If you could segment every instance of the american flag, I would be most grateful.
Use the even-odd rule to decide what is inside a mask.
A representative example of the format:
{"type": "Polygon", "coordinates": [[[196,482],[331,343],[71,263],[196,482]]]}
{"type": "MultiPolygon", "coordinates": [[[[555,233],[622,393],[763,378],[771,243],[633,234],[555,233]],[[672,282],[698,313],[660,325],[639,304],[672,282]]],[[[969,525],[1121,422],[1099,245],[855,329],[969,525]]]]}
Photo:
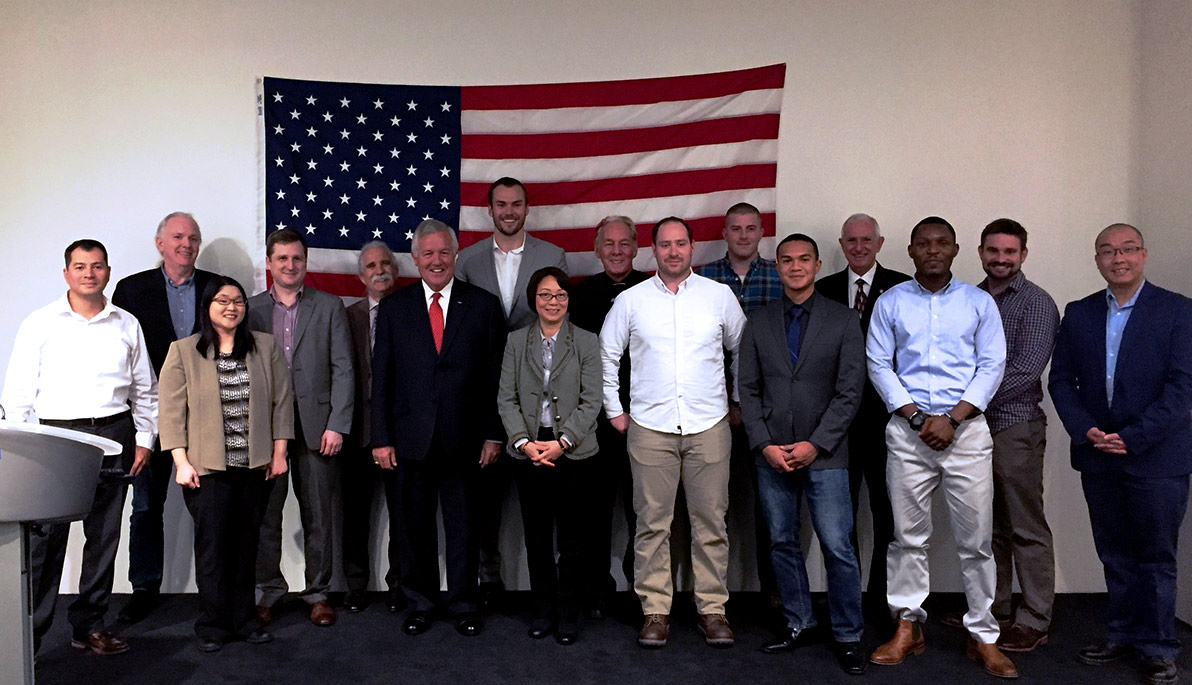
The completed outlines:
{"type": "MultiPolygon", "coordinates": [[[[723,215],[730,205],[746,200],[759,208],[769,245],[775,233],[777,143],[785,64],[744,70],[664,78],[558,84],[453,87],[362,84],[263,78],[258,96],[263,158],[263,206],[258,271],[264,283],[264,237],[282,226],[302,232],[309,244],[308,284],[342,296],[361,296],[364,289],[356,277],[358,249],[369,240],[382,239],[397,253],[400,276],[417,276],[409,252],[413,228],[424,218],[436,218],[459,230],[461,248],[487,237],[493,229],[487,210],[487,188],[498,177],[511,176],[524,182],[529,196],[528,231],[567,250],[569,270],[575,276],[599,272],[600,266],[592,252],[595,225],[607,214],[627,215],[638,223],[641,245],[648,246],[652,223],[673,214],[691,223],[697,241],[696,264],[723,256],[723,215]]],[[[653,269],[648,249],[638,254],[638,268],[653,269]]]]}

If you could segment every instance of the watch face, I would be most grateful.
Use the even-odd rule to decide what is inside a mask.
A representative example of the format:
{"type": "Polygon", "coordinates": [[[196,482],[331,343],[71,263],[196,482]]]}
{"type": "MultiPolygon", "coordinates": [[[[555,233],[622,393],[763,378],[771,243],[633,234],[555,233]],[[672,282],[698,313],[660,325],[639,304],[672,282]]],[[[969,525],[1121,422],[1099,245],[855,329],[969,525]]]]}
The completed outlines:
{"type": "Polygon", "coordinates": [[[920,413],[916,413],[910,417],[909,422],[910,427],[915,430],[920,430],[925,422],[925,416],[920,413]]]}

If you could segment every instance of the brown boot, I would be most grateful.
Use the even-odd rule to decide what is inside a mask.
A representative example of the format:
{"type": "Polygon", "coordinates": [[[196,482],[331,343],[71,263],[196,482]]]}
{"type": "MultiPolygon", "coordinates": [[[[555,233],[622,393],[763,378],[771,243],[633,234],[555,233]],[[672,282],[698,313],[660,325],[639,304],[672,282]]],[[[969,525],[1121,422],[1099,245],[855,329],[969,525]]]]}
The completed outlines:
{"type": "Polygon", "coordinates": [[[720,614],[699,615],[699,621],[698,625],[700,633],[704,636],[706,644],[713,647],[724,648],[734,646],[734,635],[724,615],[720,614]]]}
{"type": "Polygon", "coordinates": [[[664,614],[647,614],[644,618],[643,626],[640,632],[638,641],[640,646],[646,648],[659,648],[666,645],[669,635],[669,616],[664,614]]]}
{"type": "Polygon", "coordinates": [[[870,661],[875,664],[884,665],[898,665],[910,654],[917,655],[923,654],[925,650],[925,641],[920,623],[905,619],[899,619],[893,639],[877,648],[870,656],[870,661]]]}
{"type": "Polygon", "coordinates": [[[1019,677],[1017,669],[1008,657],[1000,651],[995,643],[979,643],[969,636],[966,649],[966,656],[981,665],[987,673],[996,677],[1008,679],[1015,679],[1019,677]]]}

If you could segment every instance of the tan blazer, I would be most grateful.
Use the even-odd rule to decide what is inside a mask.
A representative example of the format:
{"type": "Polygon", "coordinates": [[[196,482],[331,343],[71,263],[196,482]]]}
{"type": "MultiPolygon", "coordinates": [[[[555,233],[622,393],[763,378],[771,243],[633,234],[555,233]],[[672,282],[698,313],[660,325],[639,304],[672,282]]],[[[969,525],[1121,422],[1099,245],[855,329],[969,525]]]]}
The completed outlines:
{"type": "MultiPolygon", "coordinates": [[[[181,447],[187,449],[188,460],[200,476],[225,469],[225,437],[217,371],[213,358],[202,357],[195,348],[198,334],[172,342],[159,376],[159,425],[161,449],[165,451],[181,447]]],[[[293,399],[290,380],[284,354],[271,335],[254,332],[255,348],[246,358],[250,386],[249,407],[249,467],[264,467],[270,462],[274,439],[294,439],[293,399]]]]}

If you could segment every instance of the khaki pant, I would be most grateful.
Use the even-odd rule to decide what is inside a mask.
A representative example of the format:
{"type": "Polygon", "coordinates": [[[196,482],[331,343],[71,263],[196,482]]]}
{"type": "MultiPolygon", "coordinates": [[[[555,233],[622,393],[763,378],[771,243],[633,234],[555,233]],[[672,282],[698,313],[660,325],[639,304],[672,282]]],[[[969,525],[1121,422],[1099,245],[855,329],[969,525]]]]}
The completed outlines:
{"type": "Polygon", "coordinates": [[[637,519],[635,538],[634,588],[640,598],[644,614],[670,614],[673,584],[670,554],[670,534],[678,485],[682,482],[688,507],[692,541],[691,548],[695,600],[699,614],[724,614],[728,594],[726,578],[729,552],[725,516],[728,505],[728,486],[730,470],[731,433],[726,417],[709,429],[693,435],[680,435],[653,431],[630,421],[627,440],[633,478],[633,501],[637,519]]]}

